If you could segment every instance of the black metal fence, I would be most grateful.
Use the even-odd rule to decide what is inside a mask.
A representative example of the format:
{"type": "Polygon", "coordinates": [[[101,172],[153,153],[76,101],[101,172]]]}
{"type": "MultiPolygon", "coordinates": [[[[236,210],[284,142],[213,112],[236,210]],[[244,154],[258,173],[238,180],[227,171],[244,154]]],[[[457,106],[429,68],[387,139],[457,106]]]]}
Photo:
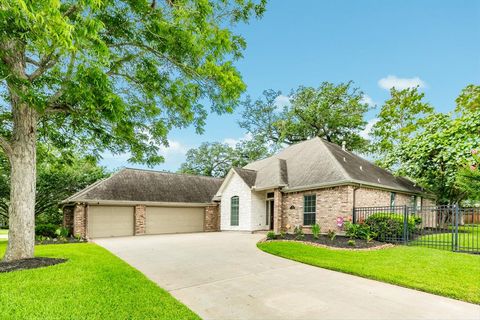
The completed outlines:
{"type": "Polygon", "coordinates": [[[421,207],[407,206],[365,207],[353,208],[353,223],[368,225],[375,239],[379,241],[429,247],[454,251],[480,254],[480,208],[463,208],[456,205],[452,206],[425,206],[421,207]]]}

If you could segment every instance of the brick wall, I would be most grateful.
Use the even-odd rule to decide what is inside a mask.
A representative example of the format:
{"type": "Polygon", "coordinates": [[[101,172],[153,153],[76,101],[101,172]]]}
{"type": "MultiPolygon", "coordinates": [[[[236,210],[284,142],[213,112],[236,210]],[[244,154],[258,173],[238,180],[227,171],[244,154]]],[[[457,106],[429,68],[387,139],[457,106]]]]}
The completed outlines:
{"type": "Polygon", "coordinates": [[[134,208],[134,218],[135,230],[134,228],[135,235],[142,235],[146,233],[146,209],[145,205],[136,205],[134,208]]]}
{"type": "Polygon", "coordinates": [[[73,234],[74,220],[74,206],[67,206],[63,207],[63,226],[69,230],[69,232],[73,234]]]}
{"type": "MultiPolygon", "coordinates": [[[[283,194],[282,209],[282,231],[292,232],[296,225],[303,225],[303,215],[304,195],[316,194],[316,223],[320,225],[322,233],[331,230],[338,232],[343,231],[337,225],[337,217],[343,217],[345,221],[350,218],[352,214],[352,187],[346,186],[341,186],[337,187],[300,192],[288,193],[283,194]]],[[[310,227],[305,227],[305,232],[309,232],[310,227]]]]}
{"type": "Polygon", "coordinates": [[[211,205],[213,206],[209,206],[205,207],[204,224],[204,231],[219,231],[220,229],[220,206],[218,205],[211,205]]]}
{"type": "MultiPolygon", "coordinates": [[[[382,190],[370,188],[365,188],[363,187],[356,190],[355,195],[355,207],[363,207],[386,206],[390,206],[390,202],[391,192],[389,191],[382,190]]],[[[410,206],[412,204],[412,200],[411,195],[399,193],[397,191],[395,198],[395,205],[397,206],[406,205],[410,206]]]]}
{"type": "Polygon", "coordinates": [[[283,203],[284,199],[283,198],[284,194],[278,189],[274,189],[274,203],[273,224],[273,231],[278,234],[281,230],[285,230],[284,223],[285,222],[284,218],[285,216],[283,208],[283,203]]]}
{"type": "Polygon", "coordinates": [[[83,238],[87,238],[87,213],[88,207],[84,204],[76,204],[74,209],[73,220],[73,233],[75,236],[79,236],[83,238]]]}
{"type": "Polygon", "coordinates": [[[424,198],[422,199],[422,203],[421,205],[425,207],[434,206],[436,206],[436,204],[435,200],[426,198],[424,198]]]}
{"type": "MultiPolygon", "coordinates": [[[[281,205],[281,230],[288,232],[293,232],[294,226],[303,225],[303,215],[304,195],[316,194],[316,223],[320,225],[322,233],[331,230],[342,233],[343,228],[337,226],[337,218],[342,217],[344,221],[348,221],[352,218],[354,186],[338,186],[340,187],[327,188],[307,191],[287,193],[283,194],[281,205]]],[[[390,192],[388,191],[362,187],[355,190],[355,207],[390,206],[390,192]]],[[[396,192],[395,205],[412,205],[412,200],[411,195],[396,192]]],[[[308,233],[311,227],[305,226],[304,231],[308,233]]],[[[434,204],[431,200],[424,199],[424,206],[426,202],[434,204]]],[[[276,198],[274,203],[279,203],[276,198]]]]}

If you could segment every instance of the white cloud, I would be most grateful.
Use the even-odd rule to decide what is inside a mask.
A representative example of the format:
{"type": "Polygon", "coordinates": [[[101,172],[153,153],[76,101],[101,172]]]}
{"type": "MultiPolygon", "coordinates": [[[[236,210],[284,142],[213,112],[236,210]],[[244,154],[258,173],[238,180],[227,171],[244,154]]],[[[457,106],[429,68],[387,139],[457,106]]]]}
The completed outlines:
{"type": "Polygon", "coordinates": [[[236,145],[239,141],[239,139],[229,138],[225,138],[223,142],[224,143],[231,147],[235,147],[236,145]]]}
{"type": "Polygon", "coordinates": [[[252,140],[253,137],[251,133],[246,133],[243,137],[239,138],[225,138],[223,141],[223,142],[233,148],[239,143],[239,142],[252,140]]]}
{"type": "Polygon", "coordinates": [[[394,75],[388,75],[387,77],[383,78],[378,81],[378,85],[382,88],[386,90],[389,90],[394,87],[399,90],[401,90],[418,86],[418,87],[422,88],[426,87],[426,83],[421,79],[419,77],[407,78],[399,78],[394,75]]]}
{"type": "Polygon", "coordinates": [[[380,120],[376,118],[373,119],[369,120],[364,130],[363,130],[359,133],[361,137],[366,138],[364,139],[368,139],[370,138],[370,134],[374,125],[380,120]]]}
{"type": "Polygon", "coordinates": [[[161,146],[159,147],[161,155],[180,154],[185,154],[188,150],[188,148],[184,145],[178,141],[173,140],[169,140],[169,145],[167,146],[161,146]]]}
{"type": "Polygon", "coordinates": [[[365,93],[360,101],[363,104],[367,104],[372,107],[375,106],[375,102],[373,100],[369,95],[366,94],[365,93]]]}
{"type": "Polygon", "coordinates": [[[289,96],[281,95],[280,95],[275,98],[274,103],[275,104],[277,108],[281,109],[286,106],[290,106],[291,105],[290,98],[289,96]]]}

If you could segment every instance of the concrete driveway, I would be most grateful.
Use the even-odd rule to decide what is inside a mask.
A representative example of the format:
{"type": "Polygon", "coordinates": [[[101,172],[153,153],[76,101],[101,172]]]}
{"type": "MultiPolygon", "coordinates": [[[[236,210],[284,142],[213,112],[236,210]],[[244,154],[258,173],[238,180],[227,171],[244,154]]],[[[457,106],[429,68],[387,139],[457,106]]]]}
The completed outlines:
{"type": "Polygon", "coordinates": [[[480,319],[480,306],[466,303],[409,289],[302,264],[267,254],[256,248],[256,243],[264,235],[230,232],[167,235],[98,239],[95,242],[109,250],[139,270],[190,308],[204,319],[476,319],[480,319]]]}

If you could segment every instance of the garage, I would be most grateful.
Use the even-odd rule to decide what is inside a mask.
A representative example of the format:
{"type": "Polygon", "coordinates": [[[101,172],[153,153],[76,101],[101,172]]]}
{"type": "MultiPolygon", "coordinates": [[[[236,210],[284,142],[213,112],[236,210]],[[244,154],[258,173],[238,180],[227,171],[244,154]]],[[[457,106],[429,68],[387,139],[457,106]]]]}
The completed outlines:
{"type": "Polygon", "coordinates": [[[93,238],[123,236],[130,236],[134,234],[134,208],[131,206],[89,206],[88,211],[88,230],[90,238],[93,238]]]}
{"type": "Polygon", "coordinates": [[[204,207],[195,208],[197,207],[146,207],[146,234],[184,233],[193,232],[200,232],[204,231],[204,207]]]}
{"type": "Polygon", "coordinates": [[[94,238],[164,234],[215,231],[219,231],[220,219],[218,203],[213,199],[224,179],[217,178],[129,168],[125,168],[104,179],[96,182],[66,199],[62,203],[64,215],[64,225],[74,235],[87,239],[94,238]]]}

